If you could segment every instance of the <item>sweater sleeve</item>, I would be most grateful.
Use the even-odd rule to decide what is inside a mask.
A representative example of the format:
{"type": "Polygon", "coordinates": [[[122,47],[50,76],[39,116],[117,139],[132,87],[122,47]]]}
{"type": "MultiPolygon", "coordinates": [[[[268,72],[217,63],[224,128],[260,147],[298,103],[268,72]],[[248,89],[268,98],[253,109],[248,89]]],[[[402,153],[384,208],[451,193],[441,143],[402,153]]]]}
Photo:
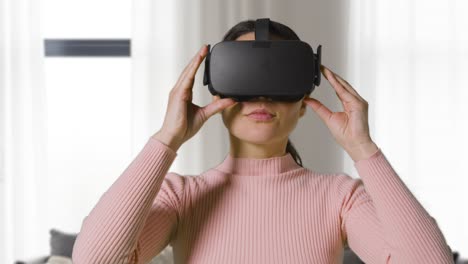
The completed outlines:
{"type": "Polygon", "coordinates": [[[84,219],[72,251],[72,259],[75,264],[88,263],[144,263],[150,256],[149,249],[153,250],[152,254],[156,254],[166,246],[177,225],[177,212],[169,201],[164,203],[166,195],[158,195],[159,199],[155,199],[158,193],[169,169],[177,154],[176,152],[157,139],[150,137],[147,143],[136,157],[120,176],[102,196],[91,211],[84,219]],[[147,235],[140,235],[143,229],[155,236],[150,239],[147,235]],[[152,222],[156,227],[145,224],[152,222]],[[148,245],[149,241],[154,245],[148,245]],[[146,221],[149,217],[151,221],[146,221]]]}
{"type": "Polygon", "coordinates": [[[137,261],[134,262],[140,264],[147,264],[166,247],[171,242],[175,239],[178,229],[178,225],[183,214],[184,200],[184,191],[186,183],[186,177],[173,173],[168,173],[162,184],[159,192],[152,205],[148,216],[138,239],[137,246],[137,261]]]}
{"type": "Polygon", "coordinates": [[[347,179],[342,186],[345,194],[341,202],[342,235],[346,238],[350,248],[366,263],[424,263],[431,264],[454,263],[451,250],[446,241],[434,218],[431,217],[399,177],[380,148],[371,157],[353,163],[361,179],[353,179],[348,175],[344,174],[347,179]]]}

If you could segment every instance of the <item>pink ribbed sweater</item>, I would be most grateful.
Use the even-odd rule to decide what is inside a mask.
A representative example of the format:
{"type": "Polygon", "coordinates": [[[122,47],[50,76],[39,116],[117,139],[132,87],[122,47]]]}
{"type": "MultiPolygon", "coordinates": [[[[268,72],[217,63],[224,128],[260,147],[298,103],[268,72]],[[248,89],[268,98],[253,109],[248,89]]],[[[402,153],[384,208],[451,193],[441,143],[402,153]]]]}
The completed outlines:
{"type": "Polygon", "coordinates": [[[361,179],[355,179],[344,173],[321,173],[299,166],[289,153],[283,156],[264,159],[234,158],[228,153],[220,164],[198,175],[181,175],[168,171],[177,154],[174,150],[151,136],[145,146],[122,174],[102,196],[91,212],[83,221],[81,229],[73,248],[73,263],[147,263],[169,244],[173,246],[174,263],[270,263],[342,263],[344,246],[346,242],[365,263],[453,263],[451,250],[436,222],[420,204],[399,177],[380,149],[369,158],[354,163],[361,179]]]}

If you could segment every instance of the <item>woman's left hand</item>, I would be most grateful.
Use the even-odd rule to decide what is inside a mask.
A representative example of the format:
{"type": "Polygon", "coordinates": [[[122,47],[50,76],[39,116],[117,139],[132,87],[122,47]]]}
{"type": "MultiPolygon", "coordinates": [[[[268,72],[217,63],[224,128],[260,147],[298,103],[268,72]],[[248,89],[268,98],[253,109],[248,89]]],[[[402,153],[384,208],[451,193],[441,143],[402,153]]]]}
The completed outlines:
{"type": "Polygon", "coordinates": [[[370,137],[368,121],[368,102],[362,98],[350,84],[325,66],[321,65],[321,72],[329,82],[334,89],[344,108],[344,112],[333,112],[319,101],[313,98],[307,97],[303,101],[313,109],[327,126],[335,139],[348,153],[355,162],[362,159],[367,159],[379,149],[370,137]]]}

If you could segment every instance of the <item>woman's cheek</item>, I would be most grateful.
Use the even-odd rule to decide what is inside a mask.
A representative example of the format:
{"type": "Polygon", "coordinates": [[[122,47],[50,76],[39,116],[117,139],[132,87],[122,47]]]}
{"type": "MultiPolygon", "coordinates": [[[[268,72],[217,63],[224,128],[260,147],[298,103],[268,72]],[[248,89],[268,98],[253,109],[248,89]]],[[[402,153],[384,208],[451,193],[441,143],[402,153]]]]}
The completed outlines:
{"type": "Polygon", "coordinates": [[[289,109],[289,110],[284,112],[285,114],[286,115],[281,118],[282,125],[288,130],[293,130],[296,125],[298,121],[300,113],[300,109],[298,108],[294,108],[293,109],[289,109]]]}
{"type": "Polygon", "coordinates": [[[227,128],[230,128],[235,125],[239,125],[243,120],[242,120],[244,116],[243,116],[241,110],[240,112],[240,108],[236,108],[236,106],[235,106],[224,109],[222,112],[222,118],[224,123],[227,128]]]}

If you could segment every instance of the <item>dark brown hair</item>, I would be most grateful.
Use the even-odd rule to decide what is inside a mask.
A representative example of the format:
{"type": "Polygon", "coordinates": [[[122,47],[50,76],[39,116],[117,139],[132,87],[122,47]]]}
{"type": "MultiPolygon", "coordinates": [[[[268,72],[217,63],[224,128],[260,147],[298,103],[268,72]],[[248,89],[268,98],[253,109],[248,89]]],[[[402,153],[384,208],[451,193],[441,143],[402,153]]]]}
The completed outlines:
{"type": "MultiPolygon", "coordinates": [[[[255,20],[246,20],[240,22],[231,28],[223,37],[223,41],[231,41],[235,40],[242,35],[251,32],[255,32],[255,20]]],[[[292,29],[285,25],[275,21],[270,20],[270,27],[269,25],[270,34],[278,37],[285,40],[300,40],[296,33],[292,29]]],[[[286,148],[286,152],[291,154],[294,159],[298,165],[302,166],[302,160],[299,154],[292,143],[288,138],[288,142],[286,148]]]]}

